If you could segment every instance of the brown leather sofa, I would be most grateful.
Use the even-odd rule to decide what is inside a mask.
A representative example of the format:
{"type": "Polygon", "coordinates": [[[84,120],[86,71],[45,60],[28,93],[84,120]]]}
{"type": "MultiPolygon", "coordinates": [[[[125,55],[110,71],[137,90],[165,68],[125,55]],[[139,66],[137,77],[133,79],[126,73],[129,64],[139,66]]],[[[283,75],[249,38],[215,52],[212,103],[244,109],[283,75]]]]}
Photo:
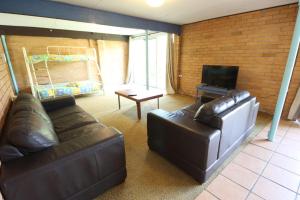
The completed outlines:
{"type": "Polygon", "coordinates": [[[41,199],[45,200],[74,199],[91,199],[108,189],[124,181],[126,177],[126,167],[125,162],[124,139],[123,135],[117,130],[106,126],[100,123],[94,118],[77,106],[73,97],[65,97],[41,102],[29,94],[21,93],[14,102],[8,114],[4,130],[1,135],[0,158],[2,162],[0,178],[0,185],[2,194],[6,200],[28,200],[41,199]]]}
{"type": "Polygon", "coordinates": [[[173,112],[169,112],[159,109],[148,113],[148,120],[147,124],[148,134],[148,144],[150,149],[158,153],[169,160],[189,174],[194,178],[201,183],[205,182],[212,174],[230,155],[251,132],[254,128],[258,111],[259,105],[255,97],[250,96],[249,92],[245,91],[231,91],[228,95],[203,104],[201,102],[181,109],[173,112]]]}

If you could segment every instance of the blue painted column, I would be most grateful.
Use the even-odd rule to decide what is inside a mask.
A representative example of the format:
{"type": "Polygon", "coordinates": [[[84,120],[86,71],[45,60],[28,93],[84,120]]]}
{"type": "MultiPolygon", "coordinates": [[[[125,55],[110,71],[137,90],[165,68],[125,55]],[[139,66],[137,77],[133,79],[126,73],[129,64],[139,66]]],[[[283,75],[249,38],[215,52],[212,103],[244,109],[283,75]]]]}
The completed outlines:
{"type": "Polygon", "coordinates": [[[16,79],[14,73],[12,65],[10,58],[9,52],[7,47],[5,35],[1,35],[1,41],[4,49],[5,55],[9,70],[10,76],[12,81],[15,94],[18,94],[19,92],[19,91],[16,79]]]}
{"type": "MultiPolygon", "coordinates": [[[[288,90],[293,71],[298,52],[299,45],[300,39],[300,16],[299,7],[298,8],[298,12],[295,27],[291,45],[285,70],[283,77],[279,94],[274,114],[272,122],[271,127],[268,134],[268,140],[273,141],[279,125],[280,119],[284,105],[288,90]]],[[[298,1],[298,6],[299,6],[299,2],[298,1]]]]}

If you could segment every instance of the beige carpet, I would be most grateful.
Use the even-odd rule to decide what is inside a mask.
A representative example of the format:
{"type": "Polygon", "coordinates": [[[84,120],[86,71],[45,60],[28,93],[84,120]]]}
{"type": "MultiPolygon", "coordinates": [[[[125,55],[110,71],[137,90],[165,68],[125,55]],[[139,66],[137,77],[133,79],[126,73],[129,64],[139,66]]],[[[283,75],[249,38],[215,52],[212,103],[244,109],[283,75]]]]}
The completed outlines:
{"type": "MultiPolygon", "coordinates": [[[[156,108],[157,101],[153,100],[142,103],[142,120],[137,120],[135,103],[122,97],[121,100],[121,110],[118,110],[117,97],[113,95],[108,95],[104,96],[96,96],[82,97],[77,99],[77,103],[84,109],[108,126],[112,126],[120,130],[125,135],[126,161],[128,175],[124,183],[113,188],[96,198],[98,200],[138,200],[143,199],[148,200],[161,200],[165,199],[176,200],[194,200],[201,192],[205,184],[201,185],[188,175],[166,160],[148,149],[147,143],[146,120],[146,113],[156,108]]],[[[177,95],[170,95],[161,98],[160,107],[168,111],[173,111],[182,107],[193,103],[194,99],[190,97],[177,95]]],[[[253,135],[263,128],[266,124],[270,122],[270,116],[260,113],[257,122],[257,126],[252,135],[253,135]]],[[[238,149],[224,164],[220,169],[224,167],[229,160],[240,150],[238,149]]],[[[210,182],[218,173],[217,171],[206,184],[210,182]]]]}

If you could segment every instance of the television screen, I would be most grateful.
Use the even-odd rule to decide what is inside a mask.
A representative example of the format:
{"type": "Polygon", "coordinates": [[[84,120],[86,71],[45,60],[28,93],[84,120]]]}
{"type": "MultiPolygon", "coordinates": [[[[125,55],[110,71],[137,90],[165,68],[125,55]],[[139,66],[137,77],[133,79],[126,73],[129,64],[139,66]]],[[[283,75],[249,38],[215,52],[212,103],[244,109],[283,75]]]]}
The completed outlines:
{"type": "Polygon", "coordinates": [[[202,76],[202,83],[204,83],[210,86],[225,88],[229,90],[231,89],[235,89],[236,85],[239,67],[237,66],[230,66],[210,65],[203,65],[202,76]]]}

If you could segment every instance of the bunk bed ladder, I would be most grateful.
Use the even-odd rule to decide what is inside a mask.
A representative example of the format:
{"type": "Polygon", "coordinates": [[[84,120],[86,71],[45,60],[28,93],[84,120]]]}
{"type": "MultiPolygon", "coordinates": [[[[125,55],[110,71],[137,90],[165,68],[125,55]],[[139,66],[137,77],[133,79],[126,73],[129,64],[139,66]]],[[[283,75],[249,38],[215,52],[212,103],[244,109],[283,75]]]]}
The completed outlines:
{"type": "Polygon", "coordinates": [[[35,67],[33,63],[31,63],[31,67],[33,72],[33,77],[34,75],[36,89],[39,96],[39,98],[41,98],[39,90],[39,85],[43,85],[39,83],[39,80],[43,77],[43,78],[47,77],[48,81],[48,82],[50,85],[53,92],[53,96],[54,98],[56,97],[55,90],[49,71],[47,59],[46,61],[45,59],[44,64],[45,62],[44,68],[39,67],[35,67]],[[46,72],[46,76],[43,76],[40,75],[41,71],[45,71],[46,72]]]}
{"type": "Polygon", "coordinates": [[[54,98],[56,97],[55,90],[52,80],[52,78],[51,78],[48,66],[48,62],[49,61],[45,60],[45,69],[47,73],[49,81],[50,84],[53,92],[54,98]]]}
{"type": "Polygon", "coordinates": [[[96,50],[97,49],[93,48],[93,52],[94,56],[93,54],[95,61],[94,59],[96,66],[99,78],[99,82],[102,92],[103,96],[104,94],[104,92],[103,81],[101,73],[101,69],[99,65],[97,59],[97,55],[96,50]]]}
{"type": "Polygon", "coordinates": [[[33,81],[32,74],[29,63],[30,63],[28,59],[27,53],[25,47],[22,47],[24,59],[25,60],[25,64],[28,76],[31,89],[31,91],[34,97],[35,95],[35,98],[37,94],[35,93],[39,93],[35,91],[34,83],[33,81]]]}
{"type": "Polygon", "coordinates": [[[67,87],[67,92],[71,91],[73,95],[88,94],[98,92],[104,94],[103,80],[102,79],[100,65],[98,64],[97,55],[95,48],[82,47],[62,46],[47,46],[47,50],[46,54],[41,54],[28,56],[25,47],[22,48],[31,89],[33,95],[41,99],[48,98],[55,98],[58,96],[64,95],[65,89],[64,87],[67,87]],[[85,61],[87,65],[88,79],[91,82],[80,81],[83,82],[83,92],[81,92],[81,86],[76,83],[74,87],[74,83],[71,83],[66,86],[57,86],[53,83],[48,66],[49,62],[81,62],[85,61]],[[94,62],[97,72],[94,74],[98,77],[93,76],[92,63],[90,62],[94,62]]]}
{"type": "Polygon", "coordinates": [[[32,74],[33,74],[35,82],[35,88],[40,99],[40,95],[38,89],[38,85],[39,87],[38,83],[38,79],[37,79],[35,70],[34,65],[35,64],[31,63],[32,74]]]}

